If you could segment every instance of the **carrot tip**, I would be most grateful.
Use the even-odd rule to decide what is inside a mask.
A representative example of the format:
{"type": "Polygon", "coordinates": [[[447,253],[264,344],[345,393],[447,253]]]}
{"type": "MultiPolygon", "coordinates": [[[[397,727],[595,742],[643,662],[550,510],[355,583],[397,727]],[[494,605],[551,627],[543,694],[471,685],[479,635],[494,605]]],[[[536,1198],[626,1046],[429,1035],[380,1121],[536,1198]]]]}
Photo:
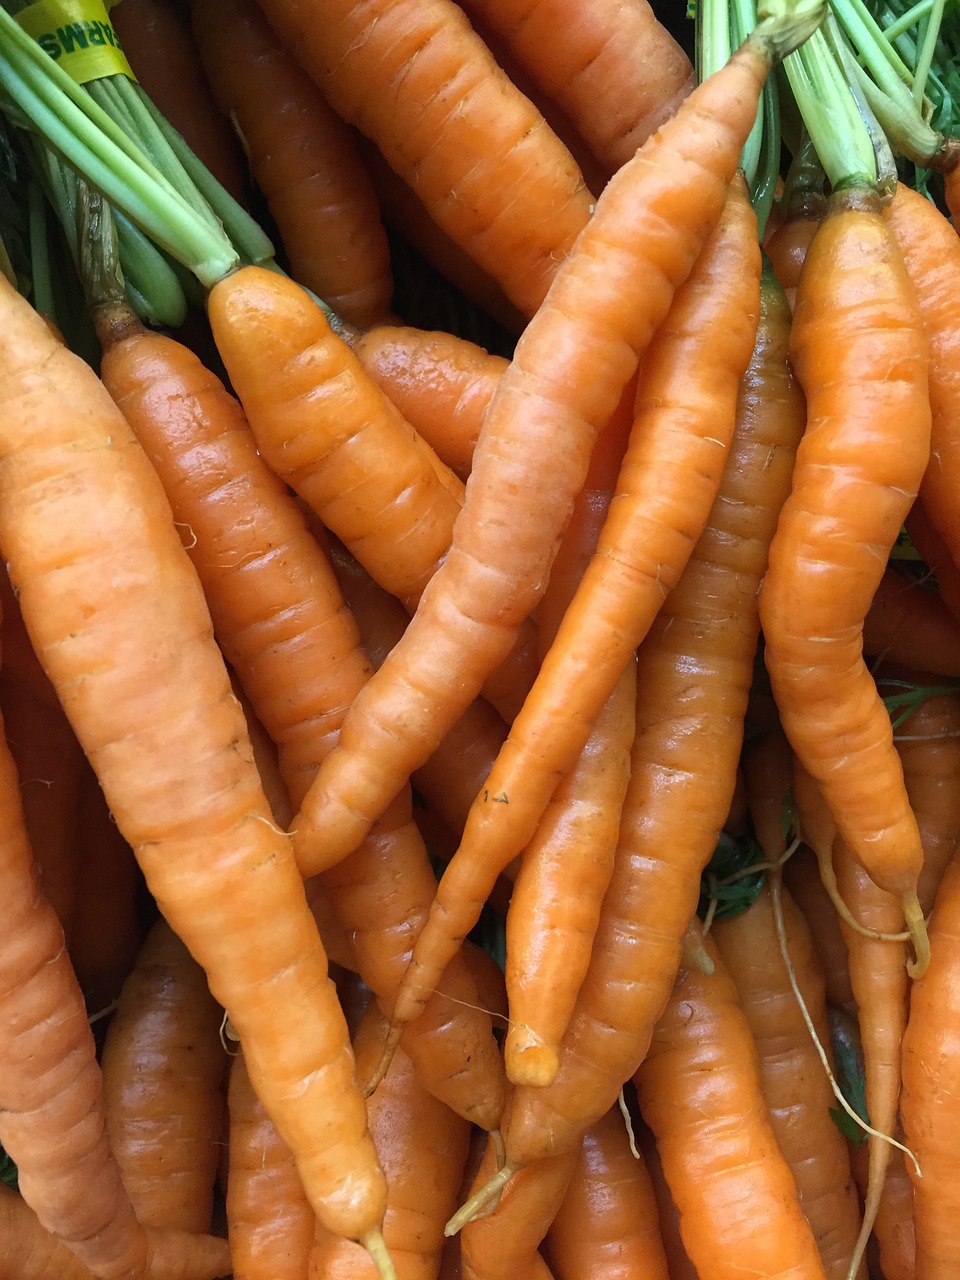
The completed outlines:
{"type": "Polygon", "coordinates": [[[450,1237],[455,1235],[470,1222],[484,1215],[483,1211],[494,1198],[499,1196],[505,1186],[516,1171],[516,1167],[507,1161],[480,1189],[471,1196],[445,1226],[443,1235],[450,1237]]]}
{"type": "Polygon", "coordinates": [[[372,1074],[363,1086],[362,1093],[364,1100],[369,1099],[383,1080],[388,1071],[404,1030],[403,1026],[391,1025],[388,1031],[383,1050],[372,1074]]]}
{"type": "Polygon", "coordinates": [[[527,1027],[520,1027],[512,1024],[507,1035],[504,1052],[506,1072],[511,1083],[517,1086],[546,1087],[554,1083],[559,1067],[559,1053],[555,1045],[545,1043],[535,1038],[527,1027]]]}
{"type": "Polygon", "coordinates": [[[909,976],[915,980],[921,978],[927,969],[930,959],[930,947],[926,924],[915,889],[903,896],[902,903],[905,920],[914,951],[914,960],[907,965],[909,976]]]}
{"type": "Polygon", "coordinates": [[[367,1232],[360,1238],[360,1242],[370,1256],[380,1280],[396,1280],[396,1270],[380,1228],[376,1228],[367,1232]]]}

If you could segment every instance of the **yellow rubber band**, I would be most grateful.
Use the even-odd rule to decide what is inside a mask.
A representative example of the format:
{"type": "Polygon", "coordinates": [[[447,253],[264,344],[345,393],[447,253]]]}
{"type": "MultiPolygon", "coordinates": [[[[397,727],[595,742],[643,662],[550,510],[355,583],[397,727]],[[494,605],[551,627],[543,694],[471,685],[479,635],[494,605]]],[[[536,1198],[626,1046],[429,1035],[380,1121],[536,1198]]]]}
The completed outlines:
{"type": "Polygon", "coordinates": [[[119,74],[135,81],[133,72],[121,48],[119,39],[108,17],[103,0],[37,0],[18,13],[16,19],[26,32],[80,85],[96,79],[119,74]]]}

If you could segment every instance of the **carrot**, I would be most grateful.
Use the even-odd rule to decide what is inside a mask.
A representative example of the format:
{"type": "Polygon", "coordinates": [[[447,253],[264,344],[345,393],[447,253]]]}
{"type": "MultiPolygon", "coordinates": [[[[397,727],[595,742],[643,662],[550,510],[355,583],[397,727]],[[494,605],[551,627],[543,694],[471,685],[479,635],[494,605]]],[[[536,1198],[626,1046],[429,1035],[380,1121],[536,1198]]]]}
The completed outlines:
{"type": "MultiPolygon", "coordinates": [[[[521,1171],[506,1189],[493,1213],[466,1223],[461,1233],[461,1274],[464,1280],[512,1280],[516,1276],[546,1277],[551,1274],[537,1251],[560,1207],[577,1163],[578,1146],[567,1152],[541,1160],[521,1171]]],[[[496,1156],[491,1143],[478,1170],[474,1185],[480,1186],[489,1179],[496,1166],[496,1156]]]]}
{"type": "Polygon", "coordinates": [[[227,1227],[234,1280],[304,1280],[317,1220],[301,1183],[291,1152],[283,1142],[250,1083],[242,1053],[233,1058],[229,1076],[228,1099],[229,1116],[226,1203],[227,1227]]]}
{"type": "Polygon", "coordinates": [[[789,318],[783,295],[769,275],[764,282],[761,323],[754,358],[744,379],[735,439],[719,494],[706,529],[638,655],[637,731],[613,874],[596,936],[591,963],[561,1050],[560,1071],[551,1087],[517,1089],[505,1134],[508,1164],[518,1165],[575,1142],[614,1102],[620,1087],[642,1060],[656,1019],[667,1000],[680,960],[682,939],[697,906],[700,875],[715,846],[733,795],[756,643],[756,592],[779,507],[788,489],[794,451],[803,426],[803,406],[785,358],[789,318]]]}
{"type": "MultiPolygon", "coordinates": [[[[639,412],[597,549],[558,630],[532,690],[468,818],[460,849],[441,880],[434,920],[418,943],[407,984],[430,986],[430,974],[473,923],[498,871],[529,842],[560,778],[573,767],[599,711],[682,570],[709,515],[734,431],[739,378],[748,363],[756,329],[760,260],[754,215],[741,188],[729,196],[722,218],[652,343],[638,382],[639,412]],[[725,339],[708,350],[702,335],[721,331],[725,339]]],[[[398,1018],[414,1012],[413,999],[398,1007],[398,1018]]]]}
{"type": "MultiPolygon", "coordinates": [[[[907,1020],[909,981],[905,965],[905,943],[872,939],[840,922],[846,938],[851,986],[856,1002],[864,1062],[867,1117],[872,1128],[880,1134],[892,1136],[896,1128],[901,1085],[900,1046],[907,1020]]],[[[858,921],[880,933],[895,933],[900,923],[898,898],[879,888],[855,861],[839,836],[834,846],[834,862],[839,892],[858,921]]],[[[870,1133],[868,1178],[863,1210],[864,1232],[871,1229],[878,1213],[892,1148],[890,1143],[876,1133],[870,1133]]]]}
{"type": "MultiPolygon", "coordinates": [[[[960,571],[946,542],[928,513],[922,487],[920,500],[915,503],[907,517],[905,527],[918,553],[931,571],[942,603],[955,621],[960,620],[960,571]]],[[[914,663],[924,669],[936,670],[927,663],[914,663]]]]}
{"type": "Polygon", "coordinates": [[[110,16],[128,60],[144,90],[204,164],[233,197],[242,203],[247,192],[239,148],[226,118],[218,111],[205,78],[189,27],[177,5],[168,0],[129,0],[125,8],[114,7],[110,16]]]}
{"type": "Polygon", "coordinates": [[[77,808],[84,756],[71,727],[61,708],[37,700],[26,686],[9,673],[0,674],[0,697],[8,744],[17,769],[29,842],[40,867],[44,893],[59,917],[69,947],[81,875],[81,850],[78,845],[77,808]]]}
{"type": "MultiPolygon", "coordinates": [[[[220,350],[265,460],[302,497],[330,531],[336,534],[379,583],[412,611],[449,550],[453,527],[463,501],[463,486],[409,426],[368,377],[347,345],[334,332],[310,297],[285,277],[255,268],[222,281],[210,295],[210,315],[220,350]],[[279,396],[271,384],[282,369],[285,392],[279,396]]],[[[486,686],[490,700],[510,720],[532,682],[535,666],[532,627],[520,625],[509,663],[505,660],[497,683],[486,686]]],[[[388,801],[406,781],[405,775],[389,793],[388,801]]],[[[316,872],[336,857],[311,864],[316,872]]],[[[305,822],[297,817],[298,842],[305,822]]]]}
{"type": "Polygon", "coordinates": [[[808,400],[808,427],[799,451],[793,490],[781,516],[761,594],[761,620],[766,641],[765,660],[785,731],[802,763],[817,780],[849,849],[881,887],[899,898],[915,945],[914,973],[921,972],[926,956],[924,921],[916,898],[916,881],[923,861],[919,833],[909,806],[887,716],[862,657],[862,622],[882,575],[884,563],[920,483],[930,448],[926,342],[907,273],[875,196],[853,188],[838,194],[809,251],[798,291],[791,353],[808,400]],[[846,320],[853,307],[858,318],[852,330],[846,320]]]}
{"type": "Polygon", "coordinates": [[[923,1176],[919,1177],[907,1162],[913,1183],[917,1276],[937,1280],[955,1274],[960,1261],[960,1242],[955,1227],[960,1204],[957,1182],[950,1171],[955,1161],[957,1139],[955,1102],[960,1066],[952,1027],[957,1001],[956,974],[960,900],[960,864],[954,859],[941,882],[931,921],[931,962],[926,975],[911,988],[909,1018],[903,1039],[901,1113],[906,1144],[916,1156],[923,1176]]]}
{"type": "MultiPolygon", "coordinates": [[[[860,1212],[846,1141],[830,1115],[834,1102],[830,1085],[791,985],[780,947],[770,886],[765,884],[755,901],[743,912],[715,922],[711,934],[736,991],[757,1047],[761,1087],[776,1141],[796,1180],[803,1212],[811,1226],[827,1278],[847,1280],[860,1231],[860,1212]]],[[[822,1045],[830,1046],[824,981],[814,949],[814,939],[799,909],[784,891],[782,898],[786,950],[799,988],[822,1045]]],[[[862,1260],[852,1274],[865,1279],[866,1270],[862,1260]]]]}
{"type": "Polygon", "coordinates": [[[560,0],[466,0],[465,10],[498,33],[514,57],[544,93],[562,108],[610,175],[632,158],[637,149],[675,112],[697,83],[688,57],[645,0],[627,6],[604,0],[573,6],[560,0]]]}
{"type": "Polygon", "coordinates": [[[712,976],[683,971],[653,1036],[648,1054],[635,1076],[641,1112],[655,1136],[665,1176],[680,1214],[680,1230],[685,1248],[701,1280],[722,1280],[752,1273],[769,1277],[821,1277],[825,1275],[811,1230],[802,1212],[794,1179],[779,1149],[767,1115],[750,1028],[738,1004],[736,988],[709,936],[705,942],[715,966],[712,976]]]}
{"type": "Polygon", "coordinates": [[[487,407],[509,362],[504,357],[489,354],[480,347],[439,331],[425,331],[407,326],[380,325],[360,335],[353,345],[354,352],[367,372],[423,438],[435,449],[439,457],[465,482],[468,476],[487,407]]]}
{"type": "Polygon", "coordinates": [[[589,219],[591,198],[572,158],[532,106],[507,80],[458,7],[449,0],[426,0],[360,9],[344,0],[326,5],[323,22],[316,22],[309,7],[296,0],[269,0],[263,11],[338,113],[375,142],[392,168],[410,184],[437,223],[501,285],[510,300],[528,316],[540,305],[554,272],[589,219]]]}
{"type": "Polygon", "coordinates": [[[388,318],[393,290],[389,250],[373,188],[353,145],[349,129],[331,109],[316,86],[282,47],[253,0],[192,0],[191,17],[202,64],[221,111],[232,120],[243,141],[251,171],[275,221],[294,277],[319,296],[344,320],[363,328],[388,318]]]}
{"type": "Polygon", "coordinates": [[[118,996],[123,982],[132,968],[142,940],[143,930],[138,914],[137,900],[141,885],[140,874],[132,851],[116,827],[93,771],[87,766],[81,776],[78,821],[78,840],[82,853],[83,875],[79,885],[70,946],[71,960],[90,1012],[97,1013],[112,1005],[118,996]]]}
{"type": "MultiPolygon", "coordinates": [[[[470,488],[451,549],[399,645],[348,713],[338,746],[325,763],[298,818],[297,846],[324,862],[343,857],[475,695],[484,676],[507,656],[520,624],[537,602],[573,499],[582,486],[596,431],[610,416],[647,343],[722,210],[742,142],[751,125],[761,87],[776,55],[777,22],[762,24],[738,54],[684,103],[684,107],[608,185],[576,249],[559,270],[549,298],[525,332],[488,412],[470,488]],[[451,691],[449,675],[456,664],[457,688],[451,691]],[[528,494],[537,494],[533,516],[528,494]]],[[[210,314],[222,348],[228,332],[262,333],[262,326],[229,283],[237,273],[211,291],[210,314]]]]}
{"type": "MultiPolygon", "coordinates": [[[[403,1280],[431,1280],[435,1277],[444,1240],[443,1225],[453,1209],[469,1147],[469,1125],[420,1086],[413,1064],[401,1050],[368,1105],[371,1129],[388,1181],[388,1200],[383,1234],[403,1280]]],[[[312,1280],[352,1280],[376,1276],[369,1258],[357,1245],[337,1238],[318,1226],[310,1258],[308,1277],[312,1280]]],[[[362,1020],[353,1044],[361,1076],[371,1074],[380,1052],[386,1022],[373,1005],[362,1020]]]]}
{"type": "Polygon", "coordinates": [[[668,1262],[668,1273],[671,1280],[700,1280],[686,1253],[680,1234],[679,1217],[671,1192],[664,1177],[662,1166],[654,1138],[648,1127],[641,1121],[636,1127],[639,1150],[650,1177],[657,1205],[662,1245],[668,1262]]]}
{"type": "Polygon", "coordinates": [[[661,1239],[657,1204],[646,1165],[631,1152],[627,1130],[619,1107],[608,1112],[584,1137],[571,1182],[546,1237],[544,1253],[556,1280],[668,1280],[667,1263],[661,1239]]]}
{"type": "MultiPolygon", "coordinates": [[[[103,378],[152,459],[174,507],[174,518],[191,533],[190,553],[209,601],[216,633],[270,735],[280,746],[280,767],[292,802],[298,803],[334,742],[346,709],[362,687],[371,667],[330,565],[310,535],[298,506],[262,461],[239,406],[193,355],[164,336],[146,333],[123,308],[109,303],[97,316],[104,343],[103,378]]],[[[424,920],[436,886],[423,843],[412,817],[407,788],[351,857],[323,887],[348,934],[362,975],[389,1012],[418,922],[424,920]]],[[[502,1106],[503,1081],[487,1016],[471,1006],[476,997],[458,960],[453,981],[467,984],[463,1007],[455,1019],[441,1001],[449,1033],[463,1035],[472,1065],[456,1082],[461,1104],[494,1126],[502,1106]]],[[[426,1034],[426,1026],[413,1033],[408,1049],[440,1087],[430,1056],[416,1051],[411,1040],[426,1034]]]]}
{"type": "Polygon", "coordinates": [[[124,986],[107,1031],[102,1054],[104,1105],[112,1146],[140,1222],[148,1226],[177,1227],[197,1233],[210,1232],[213,1216],[213,1193],[225,1116],[221,1084],[227,1064],[219,1034],[221,1012],[208,991],[205,975],[163,920],[152,929],[124,986]]]}
{"type": "Polygon", "coordinates": [[[802,845],[786,864],[783,873],[786,886],[791,896],[804,915],[816,941],[824,976],[828,1002],[838,1009],[853,1010],[855,1006],[850,981],[846,942],[840,928],[837,912],[821,880],[818,860],[810,848],[802,845]]]}
{"type": "Polygon", "coordinates": [[[889,566],[884,572],[864,620],[864,653],[941,675],[952,676],[960,675],[960,627],[937,593],[924,584],[908,578],[889,566]]]}
{"type": "Polygon", "coordinates": [[[379,1248],[385,1188],[369,1137],[343,1019],[287,837],[273,826],[251,755],[242,713],[232,694],[197,578],[184,552],[160,484],[122,416],[87,366],[59,346],[36,314],[5,282],[0,282],[0,325],[7,336],[0,365],[0,542],[33,644],[95,769],[118,825],[136,853],[148,886],[169,922],[207,973],[210,987],[240,1035],[255,1085],[295,1155],[311,1202],[330,1226],[379,1248]]]}
{"type": "MultiPolygon", "coordinates": [[[[0,1280],[92,1280],[93,1273],[64,1245],[42,1227],[37,1217],[22,1198],[6,1187],[0,1184],[0,1236],[4,1243],[0,1267],[0,1280]]],[[[149,1266],[150,1272],[167,1280],[211,1280],[230,1273],[230,1260],[226,1242],[215,1237],[192,1235],[182,1232],[157,1233],[149,1266]]]]}

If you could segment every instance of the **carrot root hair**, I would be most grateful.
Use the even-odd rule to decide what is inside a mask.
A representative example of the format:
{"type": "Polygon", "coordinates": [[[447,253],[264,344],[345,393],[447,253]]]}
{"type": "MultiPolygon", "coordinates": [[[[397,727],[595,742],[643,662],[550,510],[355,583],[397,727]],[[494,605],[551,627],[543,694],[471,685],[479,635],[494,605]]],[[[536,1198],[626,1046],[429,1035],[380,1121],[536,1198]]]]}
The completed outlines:
{"type": "Polygon", "coordinates": [[[930,962],[930,946],[926,923],[916,890],[912,889],[902,896],[902,908],[909,935],[914,951],[914,960],[908,963],[907,968],[910,977],[915,980],[923,976],[930,962]]]}
{"type": "Polygon", "coordinates": [[[365,1100],[369,1099],[383,1080],[389,1069],[405,1027],[401,1026],[390,1025],[381,1055],[371,1075],[362,1087],[362,1095],[365,1100]]]}
{"type": "Polygon", "coordinates": [[[444,1236],[450,1237],[455,1235],[470,1222],[484,1215],[483,1212],[494,1198],[499,1197],[512,1176],[517,1172],[518,1166],[508,1160],[489,1180],[472,1195],[450,1219],[444,1229],[444,1236]]]}
{"type": "Polygon", "coordinates": [[[366,1249],[381,1280],[397,1280],[397,1275],[395,1267],[380,1229],[373,1229],[362,1236],[359,1242],[366,1249]]]}
{"type": "Polygon", "coordinates": [[[909,941],[912,935],[908,930],[897,933],[884,933],[869,928],[856,919],[841,894],[837,883],[830,850],[822,850],[817,855],[821,881],[839,917],[855,932],[874,941],[897,942],[909,941]]]}

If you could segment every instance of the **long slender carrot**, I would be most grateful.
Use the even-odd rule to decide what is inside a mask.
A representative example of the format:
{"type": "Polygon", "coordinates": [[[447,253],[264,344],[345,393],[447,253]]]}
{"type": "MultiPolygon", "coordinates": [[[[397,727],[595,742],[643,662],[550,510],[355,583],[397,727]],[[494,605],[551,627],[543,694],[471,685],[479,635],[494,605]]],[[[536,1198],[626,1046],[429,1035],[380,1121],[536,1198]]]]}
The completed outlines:
{"type": "Polygon", "coordinates": [[[801,1209],[795,1181],[779,1149],[767,1115],[751,1031],[737,1001],[736,989],[709,937],[705,943],[714,962],[714,974],[683,973],[655,1030],[649,1052],[635,1076],[641,1112],[655,1135],[665,1175],[680,1214],[681,1239],[701,1280],[726,1280],[752,1272],[766,1277],[821,1278],[825,1275],[813,1235],[801,1209]]]}
{"type": "Polygon", "coordinates": [[[397,406],[403,415],[464,482],[468,477],[486,409],[509,362],[505,358],[487,353],[483,348],[439,331],[425,331],[411,327],[380,325],[360,335],[352,347],[366,371],[397,406]]]}
{"type": "Polygon", "coordinates": [[[839,193],[811,245],[798,291],[791,352],[808,400],[809,425],[799,452],[793,490],[781,517],[761,595],[766,664],[785,730],[801,762],[817,780],[848,847],[880,886],[900,899],[915,945],[917,973],[925,962],[924,923],[915,894],[923,850],[907,797],[887,715],[862,657],[862,623],[893,544],[920,483],[930,450],[930,405],[927,384],[927,343],[907,272],[875,195],[853,189],[839,193]]]}
{"type": "Polygon", "coordinates": [[[562,107],[609,174],[621,166],[675,111],[697,82],[688,56],[644,0],[623,6],[614,0],[596,0],[571,6],[563,0],[465,0],[465,10],[495,30],[542,90],[562,107]]]}
{"type": "MultiPolygon", "coordinates": [[[[955,621],[960,620],[960,570],[942,534],[931,518],[927,510],[927,498],[922,484],[920,500],[914,504],[905,521],[905,527],[916,550],[933,574],[940,601],[955,621]]],[[[922,669],[937,670],[928,663],[913,663],[922,669]]],[[[934,456],[928,472],[938,464],[934,456]]]]}
{"type": "Polygon", "coordinates": [[[388,246],[373,188],[353,145],[349,129],[326,102],[319,89],[283,49],[254,0],[192,0],[193,29],[204,69],[220,108],[241,134],[252,173],[278,229],[293,276],[327,303],[343,319],[364,329],[389,317],[393,287],[388,246]]]}
{"type": "Polygon", "coordinates": [[[330,1226],[379,1248],[385,1188],[369,1137],[343,1019],[287,837],[273,826],[253,763],[246,729],[211,629],[209,614],[158,480],[118,409],[88,367],[60,346],[30,307],[5,281],[0,282],[0,322],[7,336],[0,365],[0,546],[19,596],[27,629],[162,912],[207,972],[210,987],[238,1030],[256,1086],[295,1155],[312,1203],[330,1226]]]}
{"type": "MultiPolygon", "coordinates": [[[[733,982],[757,1047],[761,1087],[777,1142],[796,1180],[802,1209],[811,1226],[826,1275],[834,1280],[847,1280],[860,1229],[860,1212],[846,1141],[830,1115],[834,1102],[831,1087],[793,991],[780,947],[770,887],[765,885],[754,902],[744,912],[716,921],[710,933],[733,982]]],[[[830,1031],[827,1019],[824,979],[817,962],[812,935],[800,911],[784,891],[782,900],[787,952],[799,988],[822,1045],[829,1048],[830,1031]]],[[[863,1279],[867,1272],[862,1257],[854,1275],[863,1279]]]]}
{"type": "Polygon", "coordinates": [[[161,920],[153,927],[124,986],[108,1028],[101,1057],[105,1114],[113,1148],[138,1219],[145,1225],[178,1227],[195,1233],[210,1232],[213,1218],[214,1187],[225,1120],[221,1086],[227,1062],[220,1038],[221,1011],[208,991],[205,975],[167,924],[161,920]]]}
{"type": "MultiPolygon", "coordinates": [[[[441,881],[432,922],[419,940],[407,984],[430,986],[430,975],[474,922],[497,874],[531,839],[560,779],[574,766],[599,711],[682,570],[710,513],[734,430],[739,379],[747,365],[754,342],[759,296],[760,259],[755,219],[742,187],[731,187],[720,222],[677,295],[646,356],[638,381],[638,411],[624,462],[596,550],[542,664],[536,682],[469,814],[460,848],[441,881]],[[704,334],[723,334],[722,342],[704,342],[704,334]]],[[[398,1009],[398,1017],[413,1013],[412,1000],[398,1009]]]]}
{"type": "Polygon", "coordinates": [[[627,1130],[619,1107],[607,1112],[584,1137],[573,1175],[562,1203],[547,1234],[543,1252],[556,1280],[668,1280],[667,1263],[661,1238],[657,1203],[645,1162],[631,1151],[627,1130]]]}
{"type": "MultiPolygon", "coordinates": [[[[143,443],[169,494],[177,521],[191,531],[189,552],[207,595],[217,635],[269,733],[279,745],[281,769],[293,804],[298,803],[334,743],[345,711],[366,681],[371,667],[328,560],[308,532],[302,512],[261,459],[238,404],[192,354],[162,335],[146,333],[124,307],[109,303],[96,315],[104,343],[103,378],[143,443]]],[[[389,1012],[412,939],[429,906],[436,885],[419,832],[413,822],[408,787],[347,862],[337,868],[324,888],[341,924],[347,929],[361,973],[389,1012]]],[[[471,1068],[458,1074],[460,1105],[493,1127],[503,1106],[503,1081],[488,1017],[478,1009],[460,958],[451,981],[467,986],[459,1017],[451,1018],[444,1003],[442,1018],[451,1035],[459,1032],[471,1068]]],[[[407,1047],[435,1084],[441,1083],[428,1054],[417,1052],[411,1040],[427,1031],[415,1030],[407,1047]]]]}
{"type": "Polygon", "coordinates": [[[667,1000],[680,960],[682,938],[696,909],[701,871],[714,849],[734,790],[757,635],[756,592],[780,503],[788,490],[794,452],[803,427],[803,404],[786,359],[789,312],[773,277],[765,277],[757,349],[743,382],[738,432],[709,525],[638,655],[637,731],[614,871],[597,932],[591,964],[561,1050],[560,1072],[551,1087],[517,1089],[504,1135],[509,1163],[519,1164],[572,1143],[615,1102],[618,1090],[642,1060],[656,1019],[667,1000]]]}
{"type": "Polygon", "coordinates": [[[271,0],[263,7],[271,23],[341,116],[373,140],[393,169],[411,185],[438,224],[501,284],[511,301],[529,315],[540,305],[552,275],[589,219],[591,198],[573,160],[532,106],[506,79],[460,9],[449,0],[420,0],[358,8],[344,0],[327,2],[321,22],[301,0],[271,0]]]}

